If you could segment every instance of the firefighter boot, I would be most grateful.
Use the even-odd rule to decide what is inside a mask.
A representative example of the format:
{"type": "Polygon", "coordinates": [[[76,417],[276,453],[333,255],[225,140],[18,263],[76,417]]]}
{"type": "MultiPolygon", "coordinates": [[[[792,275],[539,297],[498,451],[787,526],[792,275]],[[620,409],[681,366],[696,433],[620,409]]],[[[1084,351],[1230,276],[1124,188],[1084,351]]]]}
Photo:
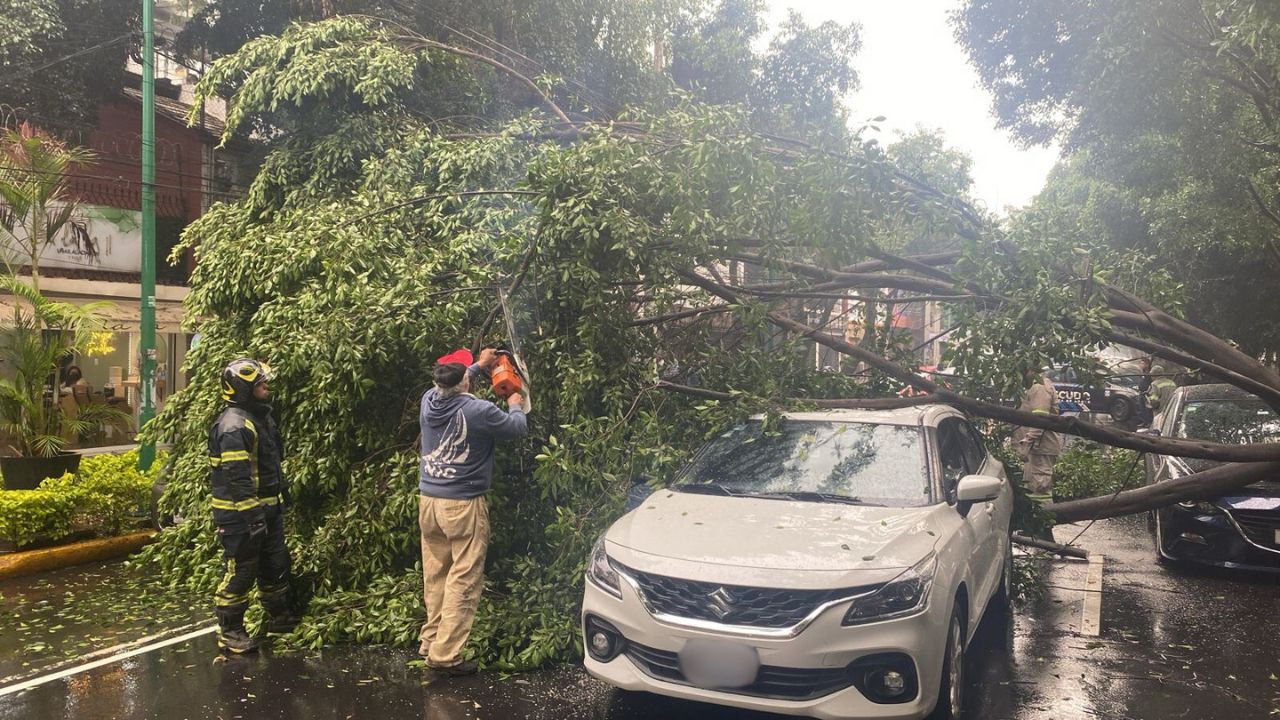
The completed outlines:
{"type": "Polygon", "coordinates": [[[254,652],[258,649],[258,642],[247,633],[243,624],[243,611],[236,613],[218,609],[217,613],[219,625],[218,640],[218,646],[221,650],[235,654],[242,654],[254,652]]]}
{"type": "Polygon", "coordinates": [[[267,634],[286,634],[292,632],[298,623],[300,619],[292,613],[286,594],[282,593],[279,596],[263,602],[267,617],[264,625],[267,634]]]}

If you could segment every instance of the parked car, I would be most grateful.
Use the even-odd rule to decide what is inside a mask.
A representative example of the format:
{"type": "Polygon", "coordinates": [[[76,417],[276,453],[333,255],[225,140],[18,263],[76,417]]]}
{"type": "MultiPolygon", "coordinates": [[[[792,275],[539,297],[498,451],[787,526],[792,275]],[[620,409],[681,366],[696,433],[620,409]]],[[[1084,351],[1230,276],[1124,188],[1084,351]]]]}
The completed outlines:
{"type": "MultiPolygon", "coordinates": [[[[1177,503],[1150,513],[1150,525],[1160,560],[1280,572],[1280,478],[1265,480],[1209,501],[1177,503]]],[[[1280,419],[1260,398],[1227,384],[1208,384],[1176,388],[1156,430],[1161,435],[1236,444],[1280,441],[1280,419]]],[[[1147,484],[1162,482],[1215,467],[1217,461],[1148,454],[1146,462],[1147,484]]]]}
{"type": "Polygon", "coordinates": [[[1147,408],[1144,397],[1139,387],[1142,379],[1141,375],[1119,375],[1099,384],[1095,378],[1078,372],[1070,365],[1051,368],[1045,371],[1045,375],[1054,385],[1058,400],[1058,409],[1061,414],[1082,413],[1108,414],[1114,421],[1123,423],[1144,414],[1147,408]]]}
{"type": "Polygon", "coordinates": [[[615,687],[761,711],[831,718],[956,718],[964,702],[963,653],[987,608],[1007,606],[1011,560],[1009,526],[1013,496],[1002,465],[985,450],[980,437],[963,414],[947,406],[929,405],[894,411],[829,411],[786,415],[774,426],[757,417],[710,440],[666,488],[644,498],[601,536],[589,561],[582,616],[587,671],[615,687]]]}

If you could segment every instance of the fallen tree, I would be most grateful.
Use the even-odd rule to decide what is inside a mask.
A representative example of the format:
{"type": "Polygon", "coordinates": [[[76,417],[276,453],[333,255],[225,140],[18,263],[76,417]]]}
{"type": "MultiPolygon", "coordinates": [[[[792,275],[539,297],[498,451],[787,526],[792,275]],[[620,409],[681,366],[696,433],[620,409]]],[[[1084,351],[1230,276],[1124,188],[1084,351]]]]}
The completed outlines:
{"type": "Polygon", "coordinates": [[[1051,237],[1009,228],[897,169],[876,143],[857,140],[826,148],[758,133],[737,108],[676,105],[660,112],[637,112],[623,122],[583,119],[558,107],[485,132],[456,133],[412,112],[413,69],[451,52],[366,19],[341,18],[257,40],[212,67],[200,89],[231,96],[228,132],[268,114],[291,129],[276,142],[245,200],[213,208],[183,236],[199,255],[186,307],[203,336],[186,363],[192,384],[172,398],[148,433],[175,443],[164,505],[191,520],[166,534],[146,558],[176,581],[208,589],[219,574],[207,507],[204,431],[218,409],[217,373],[232,356],[261,355],[280,371],[274,388],[297,505],[290,518],[299,584],[311,601],[298,642],[412,642],[421,616],[415,528],[417,401],[429,381],[432,359],[453,348],[501,340],[496,291],[505,289],[532,373],[535,409],[530,440],[500,456],[489,584],[474,636],[486,661],[521,668],[577,653],[581,566],[596,535],[618,512],[632,476],[670,474],[703,437],[752,413],[795,407],[893,407],[930,401],[950,403],[978,417],[1069,432],[1117,447],[1237,463],[1152,491],[1054,506],[1059,520],[1131,512],[1240,487],[1276,469],[1280,445],[1230,445],[1137,434],[1072,418],[1031,415],[1002,404],[1022,392],[1023,371],[1064,359],[1086,368],[1092,350],[1125,336],[1187,361],[1280,405],[1276,372],[1157,306],[1177,299],[1176,283],[1161,274],[1116,272],[1142,265],[1105,247],[1056,247],[1051,237]],[[862,338],[845,339],[854,295],[881,308],[886,288],[954,305],[956,382],[945,386],[916,372],[914,356],[880,317],[861,317],[862,338]],[[951,245],[910,256],[907,240],[926,229],[951,245]],[[840,367],[817,371],[817,348],[840,354],[840,367]],[[924,397],[891,397],[905,385],[924,397]]]}

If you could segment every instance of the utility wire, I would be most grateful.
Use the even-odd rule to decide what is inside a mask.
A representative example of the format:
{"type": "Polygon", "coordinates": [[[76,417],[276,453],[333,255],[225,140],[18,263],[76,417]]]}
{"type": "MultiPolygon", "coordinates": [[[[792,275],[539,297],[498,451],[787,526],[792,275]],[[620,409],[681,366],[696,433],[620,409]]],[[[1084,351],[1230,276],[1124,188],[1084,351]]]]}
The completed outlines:
{"type": "Polygon", "coordinates": [[[98,44],[58,58],[28,70],[18,72],[6,78],[0,78],[0,83],[6,83],[21,79],[53,66],[112,46],[132,37],[132,32],[98,44]]]}

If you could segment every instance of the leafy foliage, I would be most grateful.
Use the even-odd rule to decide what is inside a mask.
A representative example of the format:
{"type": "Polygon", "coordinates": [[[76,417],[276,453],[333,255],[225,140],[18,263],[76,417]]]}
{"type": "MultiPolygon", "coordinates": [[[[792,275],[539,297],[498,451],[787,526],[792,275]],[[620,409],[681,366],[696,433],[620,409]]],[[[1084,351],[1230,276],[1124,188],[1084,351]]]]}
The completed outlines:
{"type": "Polygon", "coordinates": [[[0,105],[16,109],[20,116],[55,131],[88,129],[96,122],[99,101],[117,95],[123,83],[126,57],[134,43],[128,34],[138,32],[140,4],[129,0],[33,0],[29,2],[6,2],[0,16],[0,66],[5,70],[0,76],[0,105]]]}
{"type": "Polygon", "coordinates": [[[984,83],[993,93],[998,121],[1028,143],[1061,142],[1071,153],[1051,177],[1046,191],[1035,201],[1039,213],[1056,217],[1065,243],[1104,241],[1117,250],[1131,250],[1156,258],[1156,269],[1175,271],[1197,302],[1186,306],[1187,319],[1259,356],[1280,349],[1280,335],[1253,320],[1280,310],[1280,295],[1271,279],[1280,267],[1280,207],[1276,203],[1280,180],[1280,95],[1274,81],[1280,68],[1280,11],[1276,4],[1234,0],[1155,0],[1045,3],[1032,0],[970,0],[957,15],[957,34],[984,83]]]}
{"type": "Polygon", "coordinates": [[[174,443],[161,510],[189,518],[146,552],[145,561],[175,583],[208,592],[217,580],[217,552],[208,511],[205,433],[220,408],[216,376],[230,359],[245,354],[264,358],[280,371],[273,387],[296,505],[288,516],[298,584],[310,605],[294,642],[313,647],[336,642],[411,643],[421,616],[416,522],[417,407],[435,358],[456,347],[504,341],[504,331],[475,337],[495,306],[495,289],[520,286],[508,305],[532,376],[532,435],[498,454],[488,581],[473,639],[476,656],[501,668],[529,667],[578,653],[577,609],[583,563],[596,536],[620,511],[625,490],[636,475],[667,477],[703,438],[750,413],[775,411],[793,398],[856,397],[898,390],[903,379],[881,367],[816,372],[811,336],[826,329],[778,332],[778,318],[832,319],[830,297],[775,299],[764,288],[790,286],[733,269],[748,254],[757,267],[785,279],[797,260],[824,272],[904,247],[908,222],[956,239],[973,287],[935,279],[930,287],[1011,302],[973,302],[962,359],[966,377],[992,394],[1014,397],[1022,388],[990,355],[1020,344],[1013,359],[1039,368],[1042,358],[1075,359],[1100,339],[1109,322],[1093,285],[1115,274],[1090,258],[1111,249],[1083,245],[1066,284],[1052,250],[1023,237],[1026,253],[978,240],[989,222],[926,183],[907,177],[879,145],[853,135],[816,146],[756,132],[751,107],[678,104],[662,111],[634,109],[610,123],[562,123],[533,114],[464,134],[411,113],[421,88],[404,78],[431,71],[441,59],[436,47],[398,43],[384,24],[341,17],[258,40],[218,62],[200,90],[230,89],[237,123],[269,116],[286,127],[245,200],[212,208],[183,238],[200,256],[186,305],[202,336],[186,360],[190,383],[143,432],[174,443]],[[657,379],[722,389],[733,402],[664,393],[657,379]],[[655,322],[653,318],[721,300],[722,306],[689,322],[655,322]],[[729,297],[704,279],[728,274],[729,297]]]}
{"type": "MultiPolygon", "coordinates": [[[[137,470],[137,450],[117,455],[103,454],[83,458],[76,473],[46,480],[35,490],[0,490],[0,536],[20,546],[38,539],[59,540],[75,532],[88,531],[101,536],[116,536],[138,525],[138,518],[145,513],[158,469],[145,473],[137,470]]],[[[161,452],[157,459],[163,464],[166,454],[161,452]]]]}
{"type": "Polygon", "coordinates": [[[41,537],[57,539],[67,536],[72,530],[71,521],[75,511],[75,499],[69,495],[42,489],[29,490],[0,490],[0,536],[21,547],[41,537]]]}
{"type": "Polygon", "coordinates": [[[1066,499],[1102,496],[1141,486],[1144,480],[1143,470],[1138,453],[1128,450],[1100,447],[1084,443],[1075,443],[1068,447],[1059,457],[1054,467],[1054,496],[1066,499]]]}

